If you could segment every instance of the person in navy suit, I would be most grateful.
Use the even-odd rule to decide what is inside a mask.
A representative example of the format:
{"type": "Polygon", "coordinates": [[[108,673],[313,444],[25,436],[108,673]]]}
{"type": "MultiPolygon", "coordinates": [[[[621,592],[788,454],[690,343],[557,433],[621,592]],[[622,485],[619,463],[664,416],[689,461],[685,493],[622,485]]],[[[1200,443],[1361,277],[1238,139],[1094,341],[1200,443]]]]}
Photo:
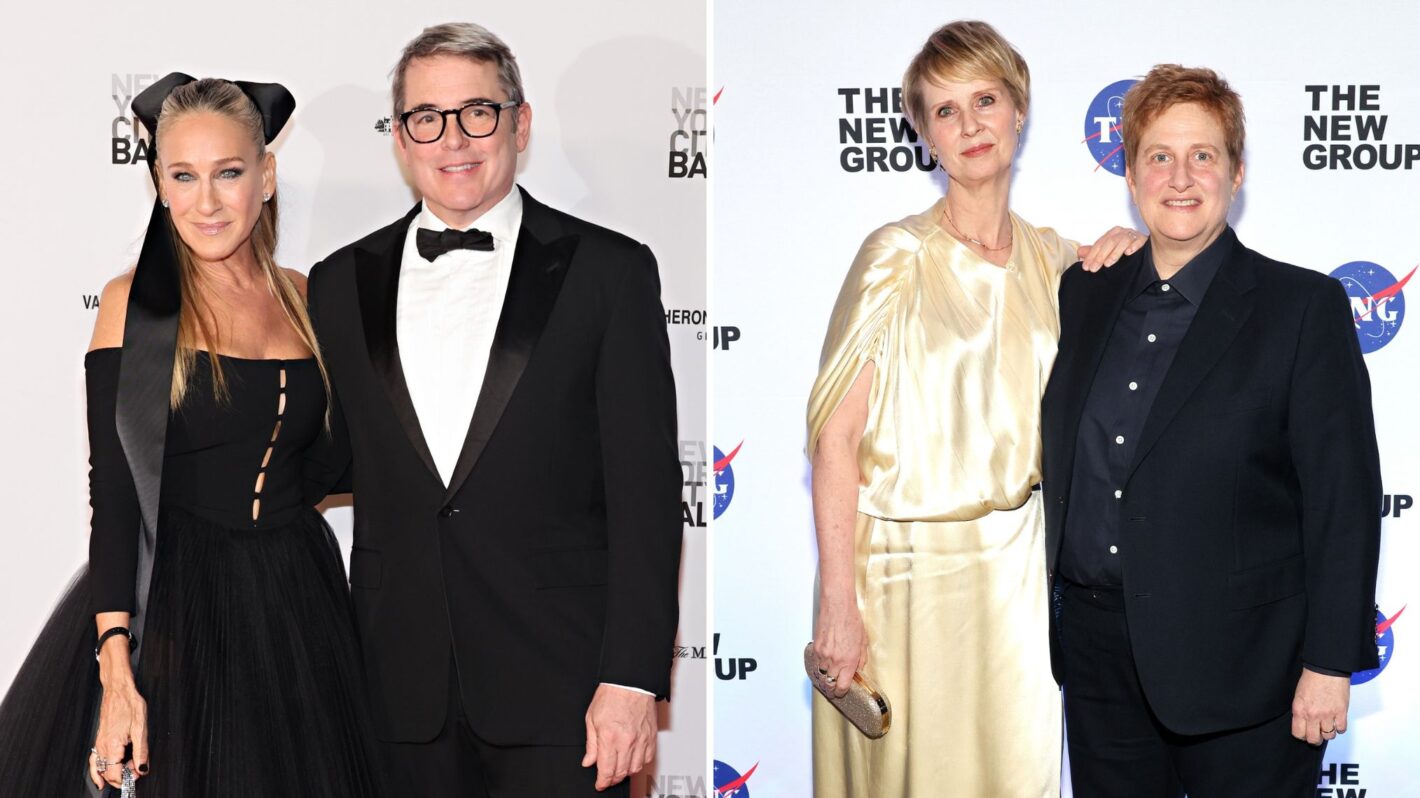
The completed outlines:
{"type": "Polygon", "coordinates": [[[1052,665],[1064,692],[1072,782],[1078,796],[1125,798],[1313,795],[1326,741],[1347,730],[1350,673],[1377,666],[1374,595],[1378,560],[1381,487],[1369,382],[1346,293],[1336,279],[1272,260],[1242,245],[1226,218],[1244,178],[1242,102],[1214,71],[1160,64],[1128,92],[1124,105],[1126,182],[1150,234],[1149,244],[1108,271],[1067,271],[1060,289],[1060,351],[1043,400],[1044,486],[1047,503],[1047,560],[1053,586],[1052,665]]]}

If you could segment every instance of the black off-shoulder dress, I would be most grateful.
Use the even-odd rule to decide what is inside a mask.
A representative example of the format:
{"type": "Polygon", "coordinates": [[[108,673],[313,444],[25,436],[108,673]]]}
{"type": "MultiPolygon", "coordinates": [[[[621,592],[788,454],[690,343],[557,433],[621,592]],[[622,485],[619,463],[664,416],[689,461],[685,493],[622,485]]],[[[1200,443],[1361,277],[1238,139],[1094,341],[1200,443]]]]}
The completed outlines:
{"type": "MultiPolygon", "coordinates": [[[[347,586],[334,536],[312,505],[339,476],[332,472],[343,461],[325,428],[326,396],[315,360],[249,360],[221,357],[229,395],[214,397],[207,354],[201,354],[182,407],[170,414],[164,456],[158,534],[136,683],[148,704],[150,771],[137,785],[140,798],[217,798],[221,796],[375,796],[379,791],[347,586]]],[[[60,601],[0,706],[0,794],[73,798],[92,792],[86,773],[100,691],[93,652],[96,612],[133,610],[140,510],[114,421],[120,349],[89,352],[86,360],[93,516],[89,563],[60,601]]]]}

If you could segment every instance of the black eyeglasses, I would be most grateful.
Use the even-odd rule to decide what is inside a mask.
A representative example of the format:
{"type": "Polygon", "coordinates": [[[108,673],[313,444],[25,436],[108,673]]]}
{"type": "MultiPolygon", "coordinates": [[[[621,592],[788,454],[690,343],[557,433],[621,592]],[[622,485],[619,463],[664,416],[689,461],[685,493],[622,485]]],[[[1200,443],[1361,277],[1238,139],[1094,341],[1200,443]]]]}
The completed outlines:
{"type": "Polygon", "coordinates": [[[511,100],[499,103],[484,101],[475,101],[456,109],[441,109],[423,108],[405,112],[398,117],[406,133],[415,143],[432,143],[439,140],[445,132],[447,116],[454,115],[458,125],[464,135],[471,138],[480,138],[492,135],[497,129],[502,109],[518,107],[520,102],[511,100]]]}

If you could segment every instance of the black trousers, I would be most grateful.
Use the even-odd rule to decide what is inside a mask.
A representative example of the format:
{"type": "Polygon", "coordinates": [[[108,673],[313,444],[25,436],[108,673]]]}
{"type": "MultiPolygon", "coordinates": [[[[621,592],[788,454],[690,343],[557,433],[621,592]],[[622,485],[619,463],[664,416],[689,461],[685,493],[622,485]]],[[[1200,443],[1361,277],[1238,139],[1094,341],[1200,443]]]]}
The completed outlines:
{"type": "Polygon", "coordinates": [[[451,659],[448,712],[443,730],[429,743],[381,743],[390,794],[402,798],[606,798],[630,798],[630,778],[603,792],[595,791],[596,767],[584,768],[580,764],[586,749],[582,746],[498,746],[481,739],[469,726],[461,703],[456,673],[451,659]]]}
{"type": "Polygon", "coordinates": [[[1205,735],[1181,735],[1167,730],[1151,711],[1141,687],[1132,654],[1121,590],[1083,588],[1066,583],[1056,587],[1060,640],[1065,666],[1064,702],[1072,788],[1077,798],[1181,798],[1186,793],[1189,798],[1314,798],[1325,745],[1317,748],[1292,737],[1290,712],[1256,726],[1205,735]]]}

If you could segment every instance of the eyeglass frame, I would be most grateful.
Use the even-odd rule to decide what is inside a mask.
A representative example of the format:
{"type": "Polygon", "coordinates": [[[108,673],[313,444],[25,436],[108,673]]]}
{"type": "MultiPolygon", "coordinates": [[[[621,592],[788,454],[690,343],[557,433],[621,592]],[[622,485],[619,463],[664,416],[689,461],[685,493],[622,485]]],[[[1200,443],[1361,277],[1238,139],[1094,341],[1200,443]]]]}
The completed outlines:
{"type": "Polygon", "coordinates": [[[413,143],[430,144],[440,141],[447,130],[447,118],[452,114],[461,133],[467,138],[485,138],[495,134],[501,120],[501,111],[510,108],[520,107],[523,103],[517,100],[510,100],[496,103],[489,101],[477,100],[454,109],[440,109],[429,107],[422,107],[403,112],[399,116],[400,126],[413,143]],[[462,124],[461,115],[464,110],[475,105],[495,109],[494,126],[487,134],[476,135],[469,133],[462,124]],[[437,112],[441,119],[441,129],[436,137],[427,141],[418,141],[409,129],[407,121],[415,113],[437,112]]]}

